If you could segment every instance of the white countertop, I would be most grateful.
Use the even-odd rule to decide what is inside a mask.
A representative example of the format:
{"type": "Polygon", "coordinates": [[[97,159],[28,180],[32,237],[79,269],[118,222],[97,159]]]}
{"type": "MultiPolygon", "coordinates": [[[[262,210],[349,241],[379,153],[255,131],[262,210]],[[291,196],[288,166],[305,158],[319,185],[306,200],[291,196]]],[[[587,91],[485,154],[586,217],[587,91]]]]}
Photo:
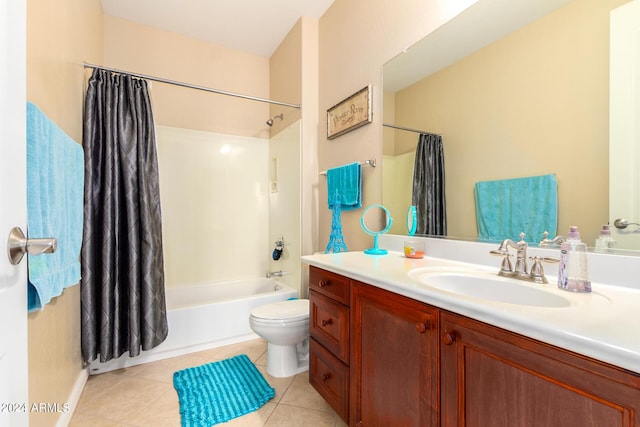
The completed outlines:
{"type": "Polygon", "coordinates": [[[301,257],[304,263],[328,270],[426,303],[465,316],[621,367],[640,374],[640,289],[626,286],[615,286],[592,281],[593,293],[578,294],[557,289],[552,273],[548,273],[549,284],[539,285],[518,280],[518,286],[533,286],[561,296],[569,301],[569,307],[544,307],[505,303],[458,294],[423,285],[410,277],[408,273],[413,269],[425,267],[447,267],[483,270],[492,269],[497,273],[500,261],[494,260],[495,266],[484,265],[426,256],[422,259],[408,259],[401,252],[389,251],[388,255],[368,255],[361,252],[350,252],[335,254],[318,254],[301,257]]]}

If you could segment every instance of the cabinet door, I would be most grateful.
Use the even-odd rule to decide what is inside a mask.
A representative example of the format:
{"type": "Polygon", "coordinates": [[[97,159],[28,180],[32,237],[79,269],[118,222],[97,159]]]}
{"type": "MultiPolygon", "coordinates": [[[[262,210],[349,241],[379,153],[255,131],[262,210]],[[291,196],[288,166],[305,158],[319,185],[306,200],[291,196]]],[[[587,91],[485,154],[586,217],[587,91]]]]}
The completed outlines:
{"type": "Polygon", "coordinates": [[[436,310],[423,303],[357,282],[352,282],[351,317],[351,398],[350,425],[369,426],[436,426],[438,422],[437,375],[438,316],[436,310]]]}
{"type": "Polygon", "coordinates": [[[490,426],[494,427],[535,426],[640,426],[640,378],[623,370],[478,322],[449,313],[441,312],[441,398],[443,426],[490,426]]]}

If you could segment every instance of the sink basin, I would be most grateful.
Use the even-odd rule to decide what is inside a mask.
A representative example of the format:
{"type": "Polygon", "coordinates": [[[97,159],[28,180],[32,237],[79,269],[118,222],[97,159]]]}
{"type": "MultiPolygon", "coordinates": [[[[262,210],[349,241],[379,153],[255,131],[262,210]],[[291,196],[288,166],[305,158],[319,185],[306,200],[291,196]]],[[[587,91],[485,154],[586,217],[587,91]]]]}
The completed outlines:
{"type": "Polygon", "coordinates": [[[434,270],[426,268],[409,271],[409,276],[423,286],[472,297],[498,302],[530,306],[547,307],[566,307],[570,306],[569,300],[548,290],[537,288],[541,285],[532,284],[514,279],[500,277],[493,273],[482,271],[460,271],[434,270]]]}

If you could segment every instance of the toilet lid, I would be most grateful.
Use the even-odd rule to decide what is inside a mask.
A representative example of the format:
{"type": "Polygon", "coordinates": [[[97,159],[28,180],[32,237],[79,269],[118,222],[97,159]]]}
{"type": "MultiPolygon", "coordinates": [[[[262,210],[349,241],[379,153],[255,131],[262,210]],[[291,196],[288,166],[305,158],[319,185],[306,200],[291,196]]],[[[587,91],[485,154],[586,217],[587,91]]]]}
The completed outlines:
{"type": "Polygon", "coordinates": [[[309,299],[297,299],[295,300],[289,300],[263,305],[255,308],[251,310],[250,314],[255,318],[270,320],[295,320],[308,318],[309,314],[309,299]]]}

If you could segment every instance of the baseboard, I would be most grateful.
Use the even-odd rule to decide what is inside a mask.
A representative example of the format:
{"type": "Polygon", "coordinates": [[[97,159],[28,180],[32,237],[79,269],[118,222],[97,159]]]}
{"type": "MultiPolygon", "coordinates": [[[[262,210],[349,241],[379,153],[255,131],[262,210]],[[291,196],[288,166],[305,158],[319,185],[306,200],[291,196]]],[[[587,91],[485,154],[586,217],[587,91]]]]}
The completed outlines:
{"type": "Polygon", "coordinates": [[[55,427],[68,427],[80,400],[82,393],[87,381],[89,376],[88,369],[82,369],[75,383],[67,402],[71,410],[67,412],[63,412],[57,422],[55,427]]]}

